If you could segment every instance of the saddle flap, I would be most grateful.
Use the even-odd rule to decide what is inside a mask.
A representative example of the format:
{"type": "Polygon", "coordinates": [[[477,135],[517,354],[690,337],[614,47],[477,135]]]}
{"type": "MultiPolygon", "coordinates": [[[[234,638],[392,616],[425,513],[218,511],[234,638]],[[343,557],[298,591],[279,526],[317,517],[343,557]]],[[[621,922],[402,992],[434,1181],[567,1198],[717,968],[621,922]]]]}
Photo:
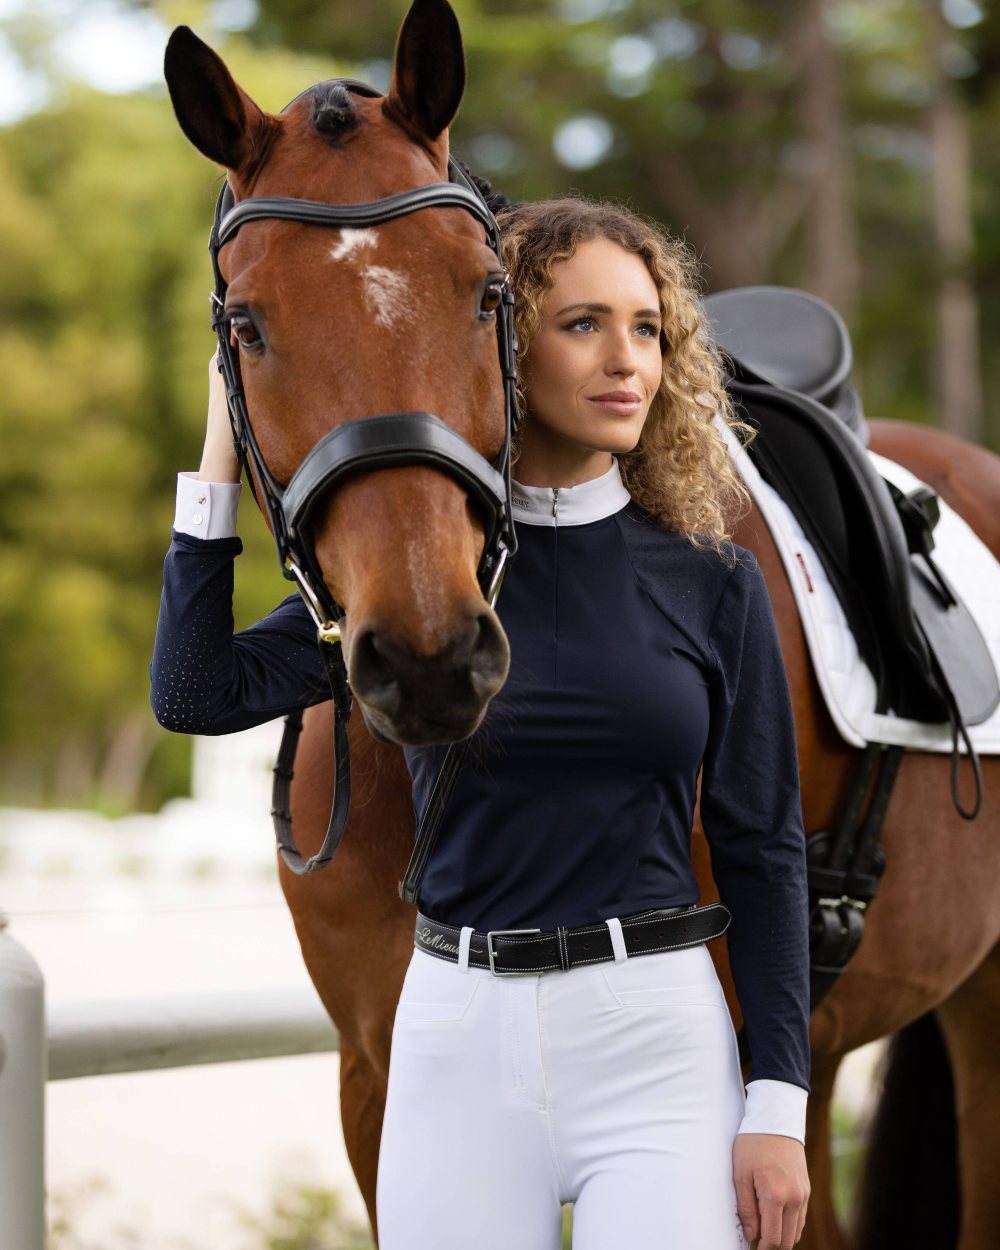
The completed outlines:
{"type": "Polygon", "coordinates": [[[933,577],[921,567],[923,557],[910,556],[910,587],[914,613],[932,654],[940,669],[939,680],[945,682],[953,695],[965,725],[978,725],[988,719],[1000,703],[1000,685],[991,655],[980,631],[969,611],[939,569],[935,568],[933,577]],[[950,594],[950,602],[942,594],[940,582],[944,583],[950,594]]]}

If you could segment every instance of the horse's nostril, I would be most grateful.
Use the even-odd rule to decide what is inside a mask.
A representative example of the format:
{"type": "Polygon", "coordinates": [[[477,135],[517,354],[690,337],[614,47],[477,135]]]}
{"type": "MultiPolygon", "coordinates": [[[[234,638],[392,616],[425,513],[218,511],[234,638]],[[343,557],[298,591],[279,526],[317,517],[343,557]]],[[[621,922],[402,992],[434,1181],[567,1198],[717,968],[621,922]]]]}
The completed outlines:
{"type": "Polygon", "coordinates": [[[348,658],[349,681],[355,696],[371,710],[392,722],[395,734],[417,734],[402,740],[416,742],[430,729],[447,734],[451,725],[457,731],[480,720],[485,704],[500,690],[507,673],[509,652],[505,637],[493,613],[476,608],[459,617],[458,626],[447,644],[433,655],[419,654],[396,632],[373,621],[368,625],[359,624],[348,658]]]}
{"type": "Polygon", "coordinates": [[[470,679],[474,690],[481,699],[491,697],[499,689],[506,677],[508,665],[508,651],[505,639],[496,616],[492,613],[481,612],[473,626],[478,633],[473,643],[470,658],[470,679]]]}
{"type": "Polygon", "coordinates": [[[355,640],[352,652],[351,683],[355,693],[368,704],[391,717],[398,709],[401,698],[398,658],[392,655],[394,647],[374,629],[366,629],[355,640]]]}

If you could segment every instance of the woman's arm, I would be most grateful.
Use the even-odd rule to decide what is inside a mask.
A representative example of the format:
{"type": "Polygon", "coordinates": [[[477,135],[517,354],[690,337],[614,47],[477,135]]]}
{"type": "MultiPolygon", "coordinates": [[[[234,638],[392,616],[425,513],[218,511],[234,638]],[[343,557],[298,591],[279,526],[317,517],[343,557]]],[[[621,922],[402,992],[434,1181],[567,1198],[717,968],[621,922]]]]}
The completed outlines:
{"type": "Polygon", "coordinates": [[[233,561],[243,548],[234,531],[240,469],[232,444],[224,387],[213,357],[209,370],[209,409],[205,444],[199,475],[179,474],[177,504],[171,544],[165,561],[163,589],[151,667],[151,705],[160,724],[176,732],[218,734],[248,728],[330,697],[310,618],[298,594],[290,596],[262,621],[234,636],[232,611],[233,561]]]}
{"type": "Polygon", "coordinates": [[[175,530],[164,566],[164,581],[151,666],[151,705],[160,725],[176,732],[216,735],[246,729],[331,697],[315,640],[315,628],[298,594],[287,597],[269,615],[246,630],[234,634],[232,609],[233,561],[243,548],[238,538],[197,539],[175,530]]]}
{"type": "Polygon", "coordinates": [[[808,892],[794,725],[787,681],[766,584],[752,554],[742,551],[717,608],[710,641],[719,666],[713,684],[709,741],[703,765],[701,813],[720,895],[734,916],[728,935],[730,959],[751,1053],[746,1112],[733,1145],[733,1168],[739,1214],[747,1241],[759,1239],[759,1250],[790,1250],[802,1236],[810,1191],[803,1146],[809,1066],[809,991],[808,892]]]}
{"type": "Polygon", "coordinates": [[[728,936],[731,965],[743,1013],[752,1060],[745,1131],[785,1133],[803,1139],[809,1067],[808,1021],[809,1011],[808,896],[796,748],[790,696],[766,584],[752,554],[742,551],[717,608],[709,640],[718,665],[712,685],[710,728],[702,775],[701,815],[721,896],[734,916],[728,936]]]}

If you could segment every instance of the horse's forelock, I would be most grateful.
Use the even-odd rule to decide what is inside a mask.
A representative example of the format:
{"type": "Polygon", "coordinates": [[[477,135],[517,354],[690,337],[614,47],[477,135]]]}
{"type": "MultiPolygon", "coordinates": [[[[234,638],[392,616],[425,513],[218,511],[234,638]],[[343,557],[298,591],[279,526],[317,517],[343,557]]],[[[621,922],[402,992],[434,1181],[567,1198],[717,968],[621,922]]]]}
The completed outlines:
{"type": "Polygon", "coordinates": [[[313,89],[313,123],[318,131],[327,137],[335,138],[357,125],[359,120],[348,88],[341,82],[332,80],[315,85],[313,89]]]}

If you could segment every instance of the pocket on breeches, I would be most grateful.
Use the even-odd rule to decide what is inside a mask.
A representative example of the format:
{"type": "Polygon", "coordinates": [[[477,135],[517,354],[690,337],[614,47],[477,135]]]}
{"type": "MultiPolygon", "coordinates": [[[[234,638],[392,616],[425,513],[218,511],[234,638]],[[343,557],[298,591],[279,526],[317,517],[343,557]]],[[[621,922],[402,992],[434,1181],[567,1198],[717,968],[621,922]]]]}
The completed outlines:
{"type": "Polygon", "coordinates": [[[621,1008],[638,1007],[716,1007],[727,1009],[725,996],[707,948],[703,945],[691,948],[633,957],[619,963],[602,964],[600,969],[604,982],[613,1002],[621,1008]]]}
{"type": "Polygon", "coordinates": [[[480,988],[481,979],[472,973],[459,971],[456,965],[415,949],[405,977],[395,1017],[397,1025],[418,1024],[442,1024],[455,1023],[464,1019],[480,988]]]}

